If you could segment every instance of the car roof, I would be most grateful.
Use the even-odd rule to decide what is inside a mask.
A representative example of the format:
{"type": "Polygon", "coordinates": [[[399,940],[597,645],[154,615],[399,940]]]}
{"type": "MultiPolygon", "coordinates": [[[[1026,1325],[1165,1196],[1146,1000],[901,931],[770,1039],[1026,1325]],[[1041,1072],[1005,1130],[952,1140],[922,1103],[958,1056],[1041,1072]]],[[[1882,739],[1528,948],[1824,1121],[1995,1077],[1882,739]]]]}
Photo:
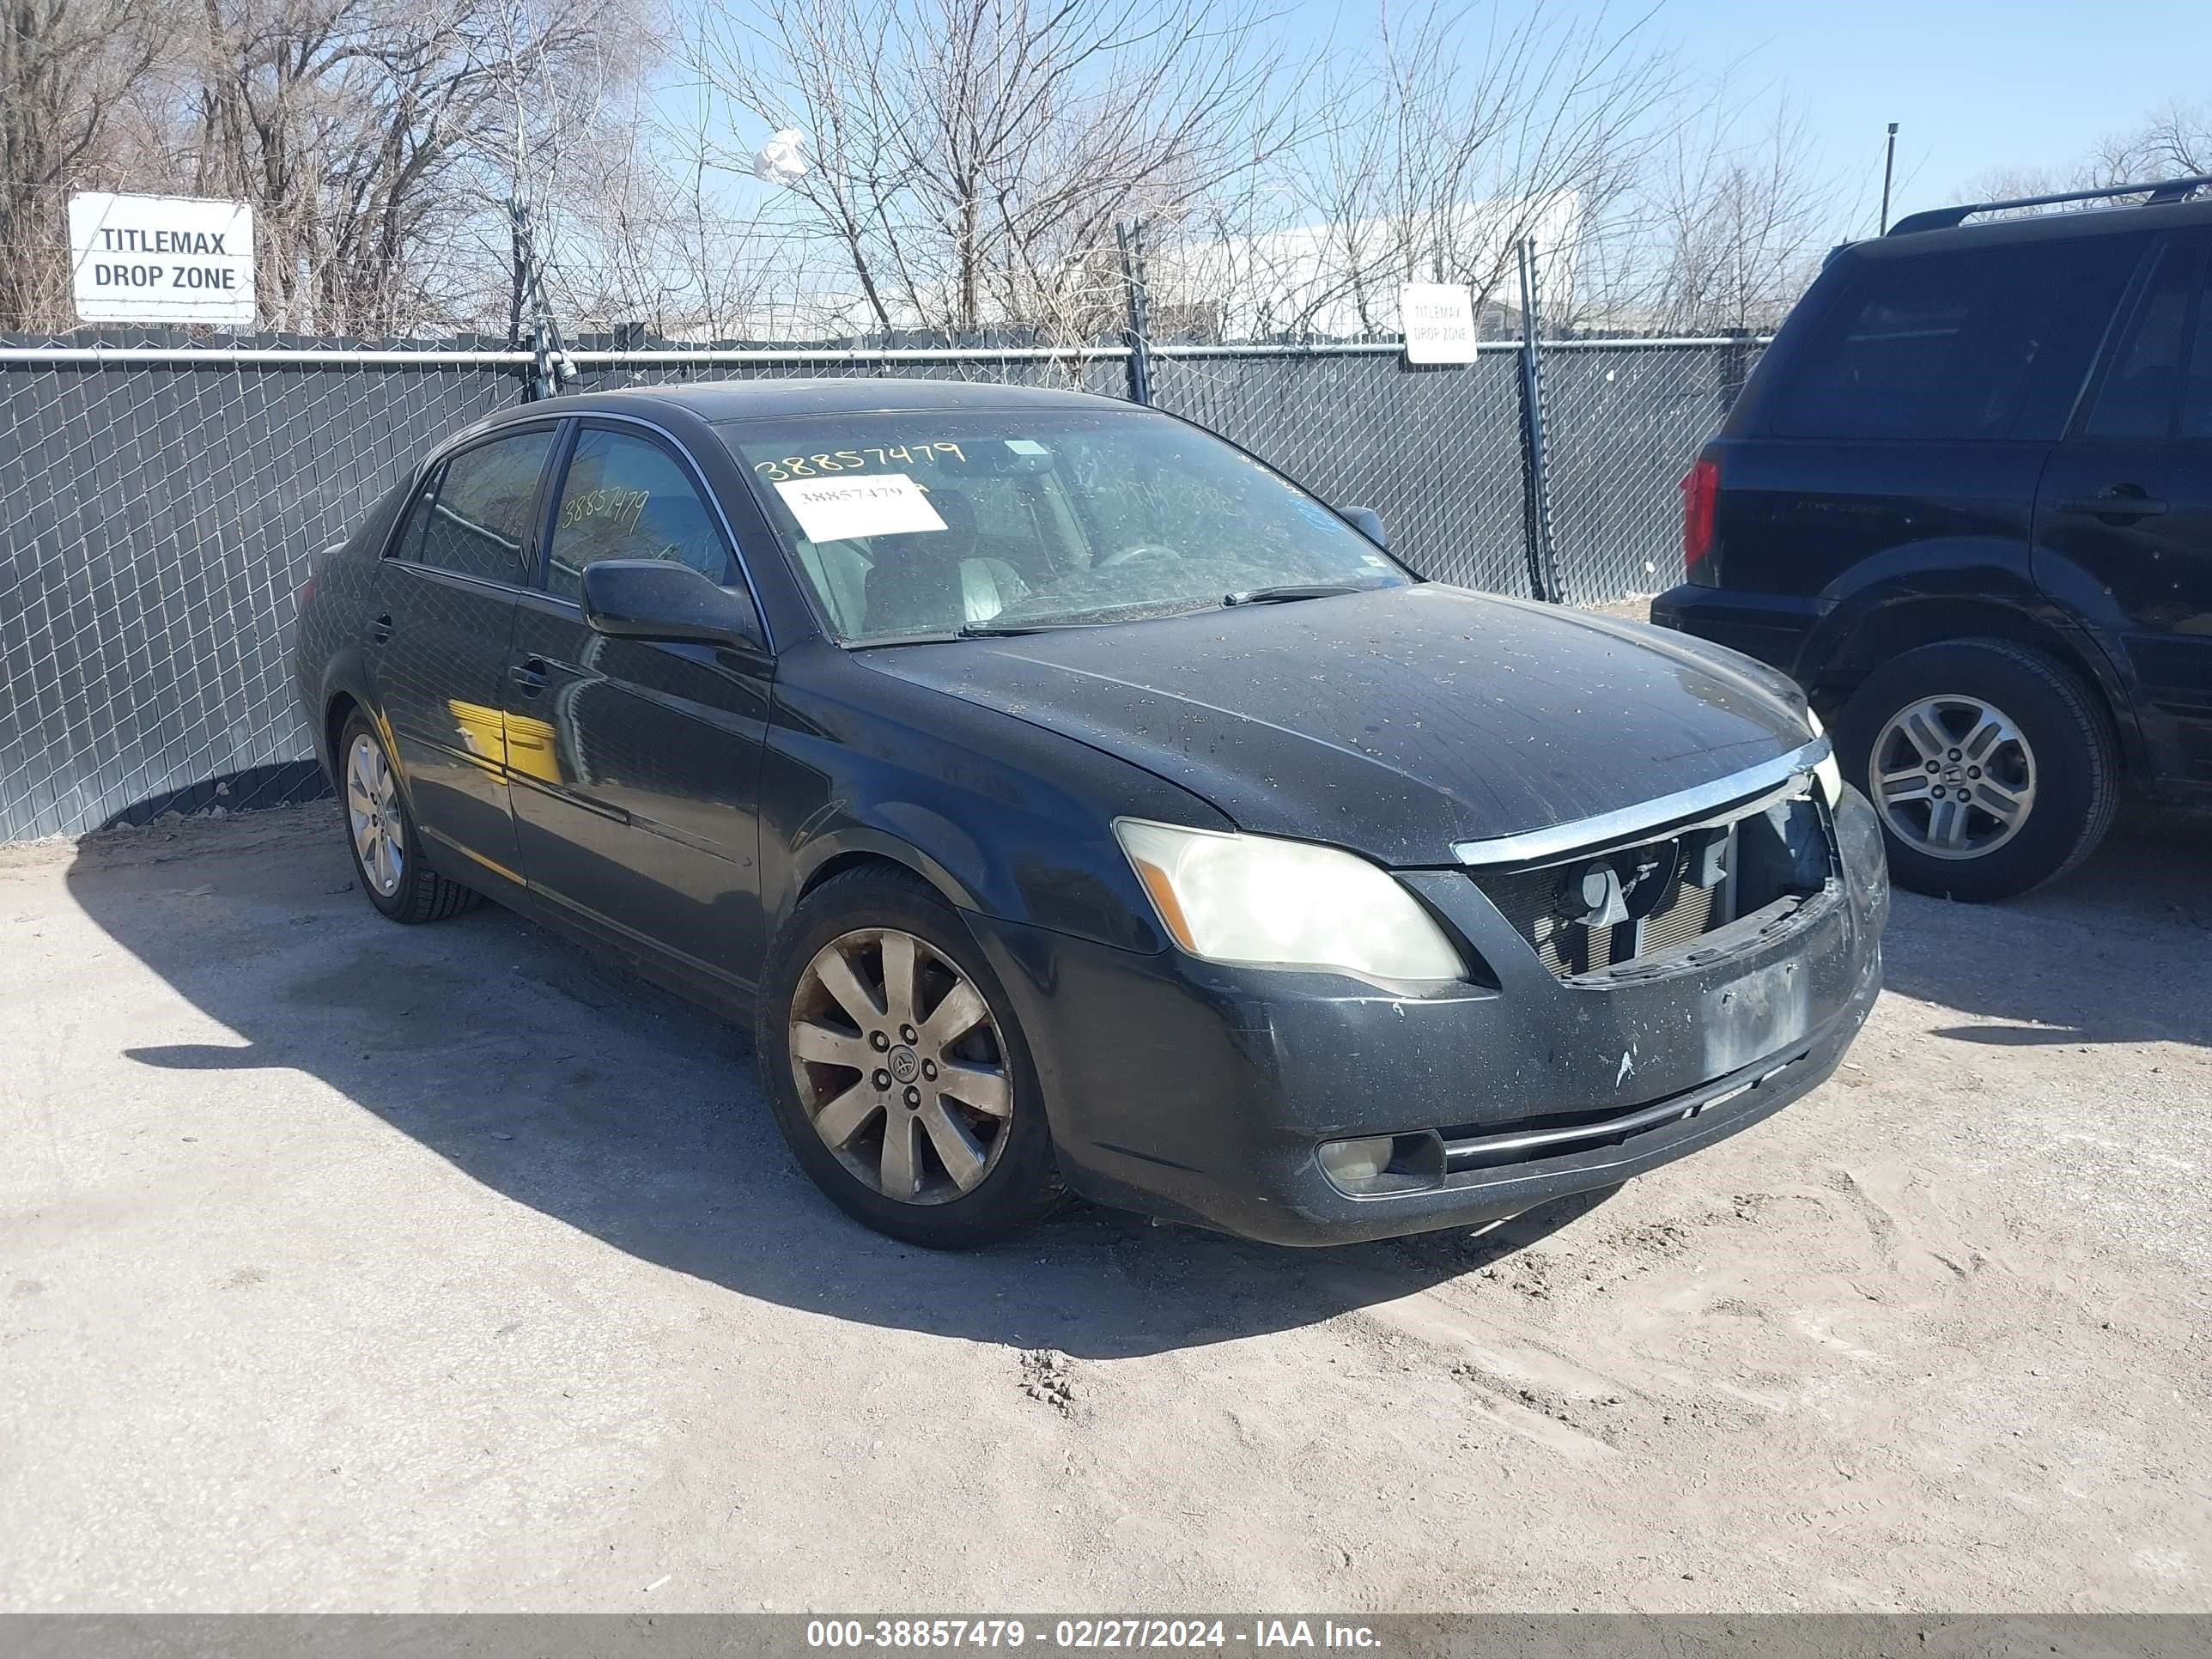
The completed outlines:
{"type": "Polygon", "coordinates": [[[921,378],[775,378],[687,382],[678,385],[571,392],[521,407],[518,413],[577,415],[599,410],[648,416],[654,410],[679,410],[697,419],[716,423],[808,415],[975,410],[1129,410],[1134,406],[1122,400],[1062,389],[921,378]]]}
{"type": "Polygon", "coordinates": [[[650,422],[675,411],[707,424],[733,424],[811,415],[896,413],[967,410],[1112,411],[1132,416],[1151,413],[1145,407],[1122,399],[1053,388],[927,379],[872,377],[799,377],[744,380],[571,392],[498,410],[449,434],[425,453],[416,469],[416,477],[439,459],[512,426],[599,414],[631,416],[650,422]]]}
{"type": "Polygon", "coordinates": [[[2098,208],[1986,219],[1943,228],[1914,228],[1908,219],[1881,236],[1845,244],[1835,250],[1836,255],[1905,259],[1943,250],[2094,238],[2212,225],[2212,198],[2173,203],[2098,208]]]}

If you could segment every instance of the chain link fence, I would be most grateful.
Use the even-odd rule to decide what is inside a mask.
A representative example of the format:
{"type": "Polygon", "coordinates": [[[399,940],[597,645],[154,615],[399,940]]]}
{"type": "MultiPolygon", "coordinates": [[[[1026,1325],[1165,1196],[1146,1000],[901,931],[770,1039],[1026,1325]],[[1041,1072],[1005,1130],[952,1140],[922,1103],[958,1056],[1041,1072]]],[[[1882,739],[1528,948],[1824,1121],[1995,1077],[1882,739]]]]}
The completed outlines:
{"type": "Polygon", "coordinates": [[[1524,472],[1516,356],[1510,348],[1484,349],[1471,365],[1446,368],[1407,368],[1397,344],[1292,351],[1273,348],[1154,348],[1153,404],[1224,434],[1334,503],[1372,507],[1384,519],[1394,552],[1431,580],[1496,592],[1529,592],[1523,520],[1524,472]]]}
{"type": "Polygon", "coordinates": [[[1747,337],[1712,342],[1563,342],[1544,345],[1542,377],[1556,590],[1567,603],[1590,605],[1657,592],[1683,580],[1680,504],[1675,486],[1699,447],[1731,408],[1761,347],[1747,337]]]}
{"type": "Polygon", "coordinates": [[[522,355],[429,348],[371,355],[344,344],[258,342],[217,352],[146,344],[102,347],[0,342],[0,840],[76,831],[166,811],[246,807],[288,798],[316,784],[285,654],[286,632],[311,554],[339,537],[436,436],[516,399],[522,355]]]}
{"type": "MultiPolygon", "coordinates": [[[[526,398],[546,367],[538,356],[466,339],[386,345],[294,337],[207,338],[106,332],[0,339],[0,841],[72,832],[177,811],[243,810],[320,790],[289,675],[289,627],[311,555],[348,533],[370,503],[430,447],[476,416],[526,398]]],[[[1528,454],[1519,347],[1499,343],[1462,368],[1408,368],[1399,345],[1152,345],[1152,403],[1215,429],[1340,504],[1374,507],[1389,526],[1393,550],[1429,578],[1504,592],[1543,592],[1531,572],[1528,454]]],[[[1549,586],[1585,604],[1658,591],[1680,578],[1678,477],[1731,400],[1757,349],[1750,341],[1557,343],[1541,348],[1554,563],[1549,586]]],[[[718,379],[914,375],[1130,393],[1130,348],[1019,345],[684,346],[629,338],[570,341],[571,390],[718,379]]]]}

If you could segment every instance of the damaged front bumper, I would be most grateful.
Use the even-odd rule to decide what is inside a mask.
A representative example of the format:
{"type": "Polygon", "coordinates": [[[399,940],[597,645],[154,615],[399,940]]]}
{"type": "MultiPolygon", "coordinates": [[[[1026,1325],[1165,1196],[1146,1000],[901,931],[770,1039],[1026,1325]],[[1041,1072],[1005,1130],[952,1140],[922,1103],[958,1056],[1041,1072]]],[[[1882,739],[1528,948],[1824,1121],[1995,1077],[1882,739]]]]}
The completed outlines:
{"type": "Polygon", "coordinates": [[[1015,1003],[1041,1076],[1063,1172],[1077,1190],[1101,1201],[1281,1244],[1323,1245],[1481,1224],[1570,1194],[1609,1187],[1743,1128],[1814,1088],[1833,1071],[1877,995],[1888,888],[1873,811],[1850,792],[1832,816],[1837,871],[1823,889],[1776,920],[1717,931],[1661,971],[1561,976],[1462,871],[1400,872],[1496,981],[1395,994],[1340,975],[1225,968],[1170,952],[1141,955],[977,916],[970,919],[1015,1003]],[[1434,1147],[1419,1182],[1367,1196],[1340,1190],[1317,1162],[1322,1143],[1384,1135],[1434,1147]]]}

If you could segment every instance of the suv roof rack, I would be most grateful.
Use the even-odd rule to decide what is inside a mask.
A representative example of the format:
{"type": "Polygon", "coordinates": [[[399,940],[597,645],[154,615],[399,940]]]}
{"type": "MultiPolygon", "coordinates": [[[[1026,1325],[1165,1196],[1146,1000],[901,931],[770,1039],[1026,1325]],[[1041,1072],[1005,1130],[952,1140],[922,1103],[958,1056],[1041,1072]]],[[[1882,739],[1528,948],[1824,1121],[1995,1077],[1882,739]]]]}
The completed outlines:
{"type": "Polygon", "coordinates": [[[1906,216],[1890,226],[1886,234],[1892,236],[1956,227],[1971,216],[1986,213],[2102,199],[2130,195],[2145,195],[2148,199],[2136,205],[2149,206],[2182,203],[2201,188],[2212,186],[2212,175],[2198,175],[2079,191],[1934,209],[1906,216]]]}

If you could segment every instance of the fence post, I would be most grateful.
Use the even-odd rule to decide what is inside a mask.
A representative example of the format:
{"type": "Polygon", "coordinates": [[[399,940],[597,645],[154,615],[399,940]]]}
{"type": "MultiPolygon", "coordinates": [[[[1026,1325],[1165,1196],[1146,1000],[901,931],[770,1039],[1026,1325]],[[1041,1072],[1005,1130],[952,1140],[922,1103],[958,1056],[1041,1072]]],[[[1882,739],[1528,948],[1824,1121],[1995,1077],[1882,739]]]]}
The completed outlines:
{"type": "Polygon", "coordinates": [[[1542,387],[1534,240],[1523,239],[1516,247],[1522,319],[1521,386],[1524,495],[1524,541],[1532,597],[1557,603],[1561,598],[1557,575],[1542,404],[1542,387]]]}
{"type": "Polygon", "coordinates": [[[531,319],[529,346],[535,360],[525,378],[524,401],[538,401],[553,396],[565,382],[575,377],[575,367],[569,362],[557,319],[546,298],[534,253],[534,239],[528,207],[513,198],[508,204],[514,257],[515,323],[519,324],[526,298],[531,319]]]}
{"type": "Polygon", "coordinates": [[[1149,343],[1149,308],[1144,261],[1141,220],[1118,224],[1116,230],[1127,304],[1127,386],[1130,401],[1148,407],[1153,403],[1149,343]]]}
{"type": "Polygon", "coordinates": [[[1725,349],[1722,365],[1719,417],[1725,419],[1741,394],[1748,376],[1754,352],[1753,332],[1749,328],[1739,325],[1723,331],[1731,343],[1725,349]]]}

